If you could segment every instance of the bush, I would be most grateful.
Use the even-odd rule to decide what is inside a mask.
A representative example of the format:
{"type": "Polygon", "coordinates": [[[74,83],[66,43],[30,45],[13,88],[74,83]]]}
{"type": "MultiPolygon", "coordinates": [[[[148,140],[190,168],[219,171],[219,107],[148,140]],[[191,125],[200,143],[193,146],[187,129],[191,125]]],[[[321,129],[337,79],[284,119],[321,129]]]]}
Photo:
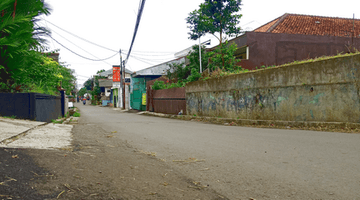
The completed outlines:
{"type": "Polygon", "coordinates": [[[82,115],[80,113],[76,112],[73,114],[73,117],[80,117],[82,115]]]}

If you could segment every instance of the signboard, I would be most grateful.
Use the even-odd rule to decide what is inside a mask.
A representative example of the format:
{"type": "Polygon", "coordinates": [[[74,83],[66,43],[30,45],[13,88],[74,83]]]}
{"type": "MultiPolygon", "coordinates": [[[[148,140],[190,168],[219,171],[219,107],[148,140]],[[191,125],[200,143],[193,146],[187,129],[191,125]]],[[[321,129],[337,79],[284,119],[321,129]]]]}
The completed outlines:
{"type": "Polygon", "coordinates": [[[73,102],[68,102],[68,107],[70,108],[74,107],[73,104],[73,102]]]}
{"type": "Polygon", "coordinates": [[[120,82],[113,82],[113,83],[112,87],[115,88],[120,88],[120,82]]]}
{"type": "Polygon", "coordinates": [[[113,67],[113,82],[120,82],[120,67],[113,67]]]}
{"type": "Polygon", "coordinates": [[[146,105],[146,97],[147,99],[146,93],[143,93],[142,96],[142,105],[146,105]]]}

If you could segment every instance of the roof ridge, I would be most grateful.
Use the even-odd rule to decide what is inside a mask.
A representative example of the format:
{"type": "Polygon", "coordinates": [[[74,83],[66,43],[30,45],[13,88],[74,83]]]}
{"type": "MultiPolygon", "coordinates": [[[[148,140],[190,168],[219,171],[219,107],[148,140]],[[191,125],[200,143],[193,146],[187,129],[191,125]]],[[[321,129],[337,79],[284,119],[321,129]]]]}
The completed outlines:
{"type": "Polygon", "coordinates": [[[279,18],[282,16],[278,17],[272,20],[267,23],[262,25],[259,27],[258,27],[252,31],[255,31],[262,28],[263,27],[279,19],[279,18]]]}
{"type": "Polygon", "coordinates": [[[360,20],[360,19],[356,18],[347,18],[339,17],[325,16],[315,15],[307,14],[303,14],[289,13],[285,13],[291,16],[304,16],[313,17],[326,18],[339,19],[354,20],[360,20]]]}
{"type": "Polygon", "coordinates": [[[281,23],[282,23],[285,18],[290,15],[289,13],[285,13],[285,14],[281,16],[279,20],[266,31],[266,32],[270,32],[274,30],[276,27],[277,26],[281,23]]]}

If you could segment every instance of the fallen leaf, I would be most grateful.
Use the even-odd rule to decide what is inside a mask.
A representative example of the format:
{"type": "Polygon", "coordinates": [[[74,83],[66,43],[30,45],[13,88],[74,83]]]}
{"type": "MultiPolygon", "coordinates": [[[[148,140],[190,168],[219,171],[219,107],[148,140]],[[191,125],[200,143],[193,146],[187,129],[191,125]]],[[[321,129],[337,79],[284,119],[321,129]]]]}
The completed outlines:
{"type": "Polygon", "coordinates": [[[58,200],[59,198],[65,191],[65,190],[61,192],[57,197],[58,200]]]}
{"type": "Polygon", "coordinates": [[[154,192],[150,192],[152,193],[149,193],[149,195],[156,195],[158,193],[154,192]]]}
{"type": "Polygon", "coordinates": [[[193,181],[194,185],[200,185],[202,183],[200,182],[193,181]]]}
{"type": "Polygon", "coordinates": [[[117,131],[113,131],[110,133],[117,133],[117,131]]]}
{"type": "Polygon", "coordinates": [[[71,189],[69,184],[64,184],[64,185],[68,190],[72,190],[71,189]]]}
{"type": "Polygon", "coordinates": [[[18,158],[18,155],[13,155],[12,158],[18,158]]]}

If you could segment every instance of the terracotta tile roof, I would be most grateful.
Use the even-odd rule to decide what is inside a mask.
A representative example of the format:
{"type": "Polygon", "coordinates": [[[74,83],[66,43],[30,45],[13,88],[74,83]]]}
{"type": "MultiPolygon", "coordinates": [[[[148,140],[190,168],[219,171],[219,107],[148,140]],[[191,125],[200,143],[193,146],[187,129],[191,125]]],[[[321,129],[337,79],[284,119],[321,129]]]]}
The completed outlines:
{"type": "Polygon", "coordinates": [[[312,16],[308,15],[290,14],[286,14],[254,30],[254,32],[265,32],[276,33],[297,34],[312,35],[331,36],[348,37],[352,37],[352,33],[354,32],[354,37],[360,38],[360,19],[338,18],[332,17],[312,16]]]}
{"type": "Polygon", "coordinates": [[[269,30],[275,23],[279,21],[280,18],[276,18],[276,19],[260,27],[253,31],[256,32],[267,32],[267,30],[269,30]]]}

